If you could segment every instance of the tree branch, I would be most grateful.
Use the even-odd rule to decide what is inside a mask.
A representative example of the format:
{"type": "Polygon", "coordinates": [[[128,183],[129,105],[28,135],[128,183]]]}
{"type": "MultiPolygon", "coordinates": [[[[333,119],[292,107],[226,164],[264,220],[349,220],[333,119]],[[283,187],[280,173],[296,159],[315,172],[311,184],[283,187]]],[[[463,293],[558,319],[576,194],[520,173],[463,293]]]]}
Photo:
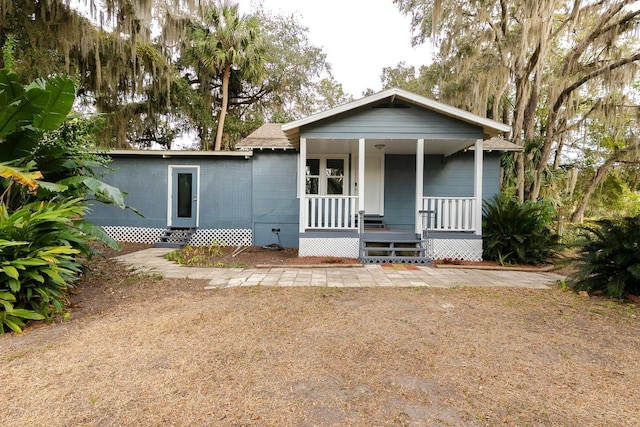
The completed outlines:
{"type": "Polygon", "coordinates": [[[553,106],[552,111],[557,112],[561,106],[571,93],[587,82],[603,74],[637,61],[640,60],[640,51],[634,55],[626,58],[625,58],[593,71],[585,75],[563,90],[558,96],[553,106]]]}
{"type": "Polygon", "coordinates": [[[628,4],[635,2],[635,0],[626,0],[622,2],[615,4],[600,17],[598,24],[589,35],[584,38],[578,45],[573,48],[571,54],[568,55],[563,65],[562,71],[562,75],[568,74],[570,68],[575,62],[593,42],[595,40],[608,32],[614,31],[618,32],[623,24],[628,25],[632,19],[640,14],[640,10],[638,10],[631,12],[614,23],[604,26],[607,23],[628,4]]]}
{"type": "Polygon", "coordinates": [[[640,150],[640,141],[636,141],[636,142],[622,149],[616,150],[611,157],[604,162],[597,170],[595,175],[590,181],[584,194],[582,200],[574,212],[572,213],[570,221],[575,222],[583,217],[588,201],[598,185],[607,174],[608,170],[616,164],[621,162],[626,155],[634,151],[640,150]]]}

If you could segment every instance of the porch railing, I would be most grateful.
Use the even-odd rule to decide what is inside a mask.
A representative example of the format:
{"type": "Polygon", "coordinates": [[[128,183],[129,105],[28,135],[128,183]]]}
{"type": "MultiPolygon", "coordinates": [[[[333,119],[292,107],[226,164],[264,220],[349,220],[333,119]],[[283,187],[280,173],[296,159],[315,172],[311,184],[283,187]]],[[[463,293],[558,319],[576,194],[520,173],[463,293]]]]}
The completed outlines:
{"type": "Polygon", "coordinates": [[[422,211],[428,214],[425,219],[427,230],[434,231],[466,231],[471,232],[476,230],[475,217],[475,213],[476,205],[474,197],[424,197],[422,201],[422,211]]]}
{"type": "Polygon", "coordinates": [[[305,207],[306,229],[350,229],[357,230],[357,223],[356,218],[358,214],[358,196],[311,196],[307,195],[305,198],[305,207]]]}

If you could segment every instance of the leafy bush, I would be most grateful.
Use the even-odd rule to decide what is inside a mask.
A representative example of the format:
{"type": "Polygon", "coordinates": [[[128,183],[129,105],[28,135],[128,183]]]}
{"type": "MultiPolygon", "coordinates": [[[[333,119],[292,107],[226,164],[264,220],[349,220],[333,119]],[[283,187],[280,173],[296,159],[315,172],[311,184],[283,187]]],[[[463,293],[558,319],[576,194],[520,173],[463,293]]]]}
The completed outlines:
{"type": "Polygon", "coordinates": [[[209,246],[197,246],[187,245],[183,248],[172,251],[166,254],[165,259],[176,262],[179,264],[190,266],[209,266],[214,265],[213,260],[224,255],[224,245],[214,240],[209,246]]]}
{"type": "Polygon", "coordinates": [[[0,205],[0,306],[1,334],[5,327],[18,332],[24,324],[23,319],[49,319],[55,314],[63,311],[67,301],[67,292],[82,271],[78,258],[79,254],[90,255],[92,251],[88,241],[98,238],[109,240],[100,229],[80,219],[86,210],[82,199],[78,198],[57,202],[34,202],[10,214],[4,205],[0,205]]]}
{"type": "Polygon", "coordinates": [[[552,207],[544,201],[520,203],[515,199],[497,195],[491,202],[486,202],[483,206],[483,255],[485,259],[497,261],[501,263],[536,264],[547,262],[553,258],[559,248],[559,237],[551,229],[554,213],[552,207]]]}
{"type": "Polygon", "coordinates": [[[578,257],[576,263],[577,270],[569,279],[569,284],[576,291],[601,291],[607,296],[619,299],[629,294],[640,295],[640,216],[617,219],[604,219],[596,221],[592,224],[581,227],[582,232],[575,244],[578,257]]]}
{"type": "Polygon", "coordinates": [[[83,143],[89,140],[84,138],[92,129],[86,122],[65,123],[70,115],[75,97],[75,87],[69,78],[57,76],[47,80],[39,79],[24,87],[15,73],[0,68],[0,334],[7,329],[19,332],[28,319],[48,319],[64,310],[69,289],[82,271],[79,256],[91,254],[90,241],[96,239],[115,249],[119,246],[99,228],[83,220],[88,195],[93,195],[97,200],[125,207],[122,192],[99,181],[91,168],[102,168],[106,162],[90,154],[91,146],[83,143]]]}

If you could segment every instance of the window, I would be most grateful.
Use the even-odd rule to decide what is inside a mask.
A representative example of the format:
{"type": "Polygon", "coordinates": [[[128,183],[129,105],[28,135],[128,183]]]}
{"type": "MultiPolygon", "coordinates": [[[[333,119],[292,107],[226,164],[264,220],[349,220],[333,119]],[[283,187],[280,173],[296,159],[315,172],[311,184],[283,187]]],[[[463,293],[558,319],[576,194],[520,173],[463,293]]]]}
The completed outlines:
{"type": "Polygon", "coordinates": [[[326,159],[326,167],[325,169],[327,181],[326,190],[326,194],[334,195],[334,194],[338,195],[344,194],[344,180],[345,172],[344,163],[345,163],[344,159],[326,159]]]}
{"type": "Polygon", "coordinates": [[[308,158],[306,161],[306,194],[333,195],[341,195],[346,194],[346,187],[345,183],[346,171],[346,158],[330,157],[322,157],[318,158],[308,158]]]}
{"type": "Polygon", "coordinates": [[[319,194],[320,163],[320,159],[307,159],[306,168],[306,194],[319,194]]]}

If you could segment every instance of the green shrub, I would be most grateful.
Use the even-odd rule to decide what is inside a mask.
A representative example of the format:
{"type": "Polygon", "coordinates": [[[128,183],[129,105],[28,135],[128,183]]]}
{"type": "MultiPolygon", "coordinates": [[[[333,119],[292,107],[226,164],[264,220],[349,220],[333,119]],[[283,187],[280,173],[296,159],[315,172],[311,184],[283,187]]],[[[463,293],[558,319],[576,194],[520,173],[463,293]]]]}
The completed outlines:
{"type": "Polygon", "coordinates": [[[640,216],[617,219],[604,219],[596,221],[592,224],[581,227],[581,233],[575,245],[577,252],[576,271],[569,279],[569,285],[576,291],[601,291],[606,295],[613,298],[622,298],[629,294],[640,295],[640,216]]]}
{"type": "Polygon", "coordinates": [[[215,259],[224,255],[224,243],[221,243],[214,240],[209,246],[197,246],[187,245],[183,248],[172,251],[166,254],[165,259],[176,262],[179,264],[190,266],[211,266],[215,259]]]}
{"type": "Polygon", "coordinates": [[[75,89],[72,79],[57,75],[46,80],[39,79],[23,87],[16,73],[0,68],[0,334],[7,329],[20,331],[28,319],[48,319],[64,310],[69,289],[82,270],[78,257],[92,253],[88,242],[96,239],[117,250],[118,245],[99,228],[83,220],[88,197],[124,208],[124,193],[100,181],[93,169],[103,169],[108,162],[92,154],[92,136],[96,122],[89,120],[69,120],[75,98],[75,89]]]}
{"type": "Polygon", "coordinates": [[[521,203],[514,199],[501,196],[497,196],[490,202],[486,202],[483,206],[483,258],[509,264],[537,264],[548,262],[554,258],[559,248],[559,238],[552,230],[554,212],[551,206],[543,201],[521,203]]]}
{"type": "Polygon", "coordinates": [[[10,214],[5,205],[0,205],[0,334],[7,328],[19,332],[27,319],[49,319],[57,313],[62,313],[66,305],[68,292],[83,270],[77,256],[92,254],[89,242],[97,238],[109,240],[102,231],[81,219],[86,209],[81,197],[58,202],[33,202],[10,214]]]}

